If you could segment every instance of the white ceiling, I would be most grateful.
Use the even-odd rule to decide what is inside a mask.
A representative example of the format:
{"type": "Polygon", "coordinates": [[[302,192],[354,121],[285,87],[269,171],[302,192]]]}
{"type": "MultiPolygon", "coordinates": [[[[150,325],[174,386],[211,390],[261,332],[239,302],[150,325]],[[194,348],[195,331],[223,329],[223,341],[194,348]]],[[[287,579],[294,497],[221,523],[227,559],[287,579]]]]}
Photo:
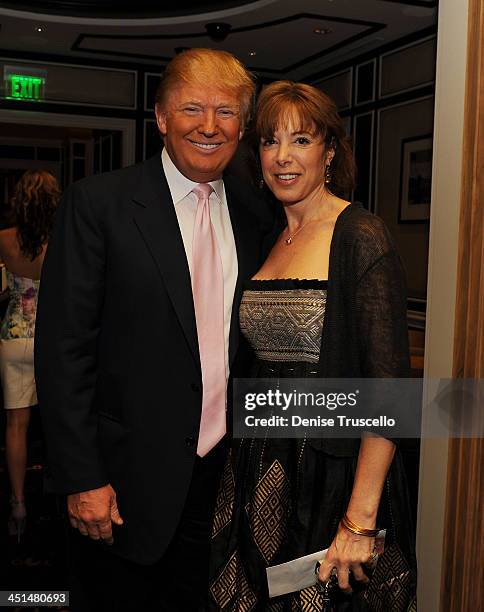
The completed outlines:
{"type": "Polygon", "coordinates": [[[250,68],[266,77],[298,79],[306,78],[342,62],[402,37],[436,24],[437,12],[433,0],[416,0],[405,2],[390,0],[262,0],[226,10],[190,16],[164,18],[161,10],[159,19],[89,19],[30,13],[3,8],[0,0],[0,51],[47,54],[80,59],[119,61],[152,65],[164,65],[173,56],[177,47],[210,47],[232,51],[250,68]],[[205,23],[224,22],[232,25],[232,31],[223,42],[215,42],[206,35],[205,23]],[[326,34],[318,34],[313,31],[317,28],[330,31],[326,34]]]}

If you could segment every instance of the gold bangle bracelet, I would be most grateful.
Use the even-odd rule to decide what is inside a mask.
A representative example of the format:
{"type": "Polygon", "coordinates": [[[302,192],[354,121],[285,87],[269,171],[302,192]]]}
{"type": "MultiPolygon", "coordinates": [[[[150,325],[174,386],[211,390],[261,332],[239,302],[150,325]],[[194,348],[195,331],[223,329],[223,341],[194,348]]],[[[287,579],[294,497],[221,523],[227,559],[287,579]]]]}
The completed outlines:
{"type": "Polygon", "coordinates": [[[378,528],[374,529],[369,529],[361,527],[349,519],[347,515],[345,514],[341,521],[344,527],[354,534],[369,537],[374,537],[378,534],[379,530],[378,528]]]}

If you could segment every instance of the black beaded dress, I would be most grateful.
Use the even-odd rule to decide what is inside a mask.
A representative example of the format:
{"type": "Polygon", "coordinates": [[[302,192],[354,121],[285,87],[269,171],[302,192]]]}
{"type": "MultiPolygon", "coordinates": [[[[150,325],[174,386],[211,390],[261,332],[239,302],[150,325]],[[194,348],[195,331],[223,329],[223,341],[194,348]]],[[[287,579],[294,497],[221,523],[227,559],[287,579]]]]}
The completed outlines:
{"type": "MultiPolygon", "coordinates": [[[[358,455],[340,456],[323,451],[317,440],[309,439],[252,439],[234,440],[223,474],[213,523],[209,611],[230,612],[315,612],[325,609],[317,586],[269,600],[265,567],[288,561],[326,548],[331,544],[350,498],[358,455]]],[[[251,376],[265,378],[318,377],[322,336],[327,308],[327,281],[313,280],[281,279],[277,280],[251,280],[247,282],[240,306],[240,328],[255,352],[251,376]]],[[[402,549],[413,564],[409,505],[401,459],[397,452],[389,473],[379,512],[378,527],[387,527],[387,544],[401,540],[396,556],[402,549]]],[[[377,601],[372,607],[363,590],[347,598],[338,591],[333,604],[338,612],[377,610],[383,612],[408,610],[412,597],[412,571],[402,557],[392,561],[402,580],[398,587],[395,605],[387,598],[383,608],[377,601]]]]}

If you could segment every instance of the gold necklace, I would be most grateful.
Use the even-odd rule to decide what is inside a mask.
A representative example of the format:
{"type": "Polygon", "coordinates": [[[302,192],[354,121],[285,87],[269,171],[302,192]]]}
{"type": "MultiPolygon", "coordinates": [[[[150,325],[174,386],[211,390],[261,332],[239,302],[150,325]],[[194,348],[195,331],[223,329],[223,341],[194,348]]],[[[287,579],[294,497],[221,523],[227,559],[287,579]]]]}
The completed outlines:
{"type": "Polygon", "coordinates": [[[312,222],[318,221],[318,219],[311,219],[305,223],[300,227],[290,236],[286,239],[285,240],[285,245],[290,246],[295,236],[307,225],[312,222]]]}

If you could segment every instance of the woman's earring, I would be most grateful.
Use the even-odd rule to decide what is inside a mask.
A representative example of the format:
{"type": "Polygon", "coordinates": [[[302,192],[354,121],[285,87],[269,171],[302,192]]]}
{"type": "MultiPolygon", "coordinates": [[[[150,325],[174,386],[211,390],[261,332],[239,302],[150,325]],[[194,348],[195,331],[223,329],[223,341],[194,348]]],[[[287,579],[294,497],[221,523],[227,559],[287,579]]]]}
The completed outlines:
{"type": "Polygon", "coordinates": [[[264,180],[262,177],[259,182],[259,189],[263,189],[264,185],[265,185],[264,180]]]}
{"type": "Polygon", "coordinates": [[[330,170],[330,164],[327,164],[325,170],[324,182],[327,184],[329,184],[330,183],[332,178],[330,170]]]}

